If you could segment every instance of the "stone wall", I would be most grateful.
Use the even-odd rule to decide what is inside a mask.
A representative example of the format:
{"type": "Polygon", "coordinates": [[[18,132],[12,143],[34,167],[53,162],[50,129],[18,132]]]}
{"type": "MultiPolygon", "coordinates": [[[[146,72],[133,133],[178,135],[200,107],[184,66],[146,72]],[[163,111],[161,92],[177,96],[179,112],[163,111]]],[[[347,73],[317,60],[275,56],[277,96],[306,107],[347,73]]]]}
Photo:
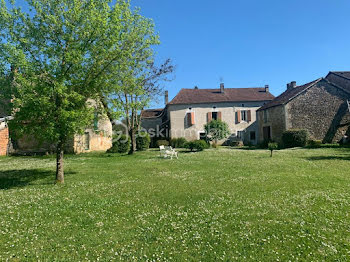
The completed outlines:
{"type": "Polygon", "coordinates": [[[270,133],[272,141],[281,142],[282,134],[286,129],[285,112],[285,108],[283,104],[279,106],[272,107],[261,111],[257,111],[258,117],[259,141],[260,142],[264,141],[263,132],[264,127],[270,127],[270,133]],[[266,116],[263,115],[266,114],[266,116]]]}
{"type": "Polygon", "coordinates": [[[350,114],[345,100],[350,99],[350,95],[338,88],[337,88],[325,81],[320,81],[319,83],[305,91],[287,104],[287,125],[288,129],[307,129],[311,137],[318,140],[329,143],[339,141],[347,131],[348,126],[340,127],[339,126],[350,121],[350,114]]]}
{"type": "Polygon", "coordinates": [[[105,151],[112,147],[112,135],[113,137],[112,129],[112,125],[108,118],[104,117],[98,121],[98,130],[90,129],[86,129],[83,135],[75,135],[72,142],[72,146],[71,151],[77,154],[81,153],[97,151],[105,151]]]}
{"type": "Polygon", "coordinates": [[[9,142],[9,133],[8,128],[5,123],[0,123],[0,156],[4,156],[7,155],[7,151],[9,142]]]}

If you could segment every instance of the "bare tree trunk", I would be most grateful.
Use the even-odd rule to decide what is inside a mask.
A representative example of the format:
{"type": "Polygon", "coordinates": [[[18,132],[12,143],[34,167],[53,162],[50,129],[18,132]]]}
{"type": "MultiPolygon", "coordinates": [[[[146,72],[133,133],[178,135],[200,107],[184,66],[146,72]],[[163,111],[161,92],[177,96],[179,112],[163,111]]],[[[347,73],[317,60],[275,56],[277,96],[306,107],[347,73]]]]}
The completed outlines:
{"type": "Polygon", "coordinates": [[[64,144],[61,140],[58,144],[57,148],[56,163],[56,183],[64,184],[64,151],[63,146],[64,148],[64,144]]]}

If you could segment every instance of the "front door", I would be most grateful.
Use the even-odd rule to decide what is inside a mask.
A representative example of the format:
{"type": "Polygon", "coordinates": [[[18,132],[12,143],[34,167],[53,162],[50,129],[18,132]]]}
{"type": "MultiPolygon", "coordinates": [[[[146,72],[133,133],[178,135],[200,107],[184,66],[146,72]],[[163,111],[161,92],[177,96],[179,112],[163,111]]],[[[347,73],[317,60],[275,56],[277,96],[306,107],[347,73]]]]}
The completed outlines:
{"type": "Polygon", "coordinates": [[[266,141],[270,141],[271,139],[271,130],[270,126],[265,126],[267,127],[263,127],[263,139],[266,141]]]}

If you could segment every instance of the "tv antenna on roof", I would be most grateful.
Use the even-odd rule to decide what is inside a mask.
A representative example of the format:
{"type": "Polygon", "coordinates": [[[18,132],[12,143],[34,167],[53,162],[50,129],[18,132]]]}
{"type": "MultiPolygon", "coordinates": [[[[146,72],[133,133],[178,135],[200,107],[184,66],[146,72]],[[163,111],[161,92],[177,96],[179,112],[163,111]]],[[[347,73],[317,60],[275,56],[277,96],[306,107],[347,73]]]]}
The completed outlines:
{"type": "Polygon", "coordinates": [[[219,81],[220,79],[220,83],[223,83],[224,80],[223,77],[220,77],[219,81]]]}

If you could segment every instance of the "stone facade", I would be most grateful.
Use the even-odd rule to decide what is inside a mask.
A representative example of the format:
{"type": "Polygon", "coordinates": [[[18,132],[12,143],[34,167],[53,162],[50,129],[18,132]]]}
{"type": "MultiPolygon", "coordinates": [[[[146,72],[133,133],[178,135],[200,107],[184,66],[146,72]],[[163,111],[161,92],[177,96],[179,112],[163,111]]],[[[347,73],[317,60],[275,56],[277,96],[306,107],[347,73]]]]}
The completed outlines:
{"type": "Polygon", "coordinates": [[[349,93],[331,83],[325,79],[323,79],[315,84],[304,90],[284,104],[258,111],[259,141],[264,141],[264,128],[270,127],[270,132],[271,140],[281,142],[282,133],[286,130],[291,129],[306,129],[309,133],[311,138],[329,143],[339,141],[345,134],[348,130],[348,126],[344,123],[350,123],[350,114],[348,110],[347,101],[350,97],[349,93]]]}
{"type": "MultiPolygon", "coordinates": [[[[73,138],[68,141],[65,147],[65,151],[68,153],[72,153],[77,154],[90,152],[97,151],[105,151],[112,147],[112,125],[110,121],[105,117],[99,119],[97,124],[97,128],[87,128],[82,135],[78,134],[74,135],[73,138]]],[[[39,153],[51,153],[55,152],[55,146],[49,143],[39,141],[31,136],[24,136],[17,140],[18,141],[13,141],[13,149],[12,153],[24,154],[39,153]]]]}
{"type": "Polygon", "coordinates": [[[105,151],[112,147],[112,125],[110,121],[105,117],[98,121],[98,127],[96,130],[91,128],[85,130],[84,135],[75,135],[71,144],[67,151],[78,154],[83,153],[97,151],[105,151]]]}
{"type": "Polygon", "coordinates": [[[348,126],[340,127],[342,124],[350,122],[350,116],[347,105],[346,100],[350,98],[349,94],[329,83],[325,81],[321,81],[291,101],[286,106],[287,110],[287,129],[306,129],[312,138],[329,143],[339,141],[345,134],[347,130],[348,126]]]}
{"type": "Polygon", "coordinates": [[[259,138],[258,141],[260,142],[271,139],[277,142],[281,142],[282,134],[286,129],[285,106],[281,105],[267,109],[262,111],[258,111],[257,114],[258,122],[257,120],[259,138]]]}
{"type": "MultiPolygon", "coordinates": [[[[112,137],[113,135],[112,124],[106,114],[102,113],[99,117],[95,119],[94,124],[86,129],[85,128],[84,134],[77,134],[72,137],[67,143],[64,150],[68,153],[73,153],[77,154],[82,153],[96,151],[105,151],[112,147],[112,137]]],[[[26,135],[18,139],[14,140],[12,135],[11,137],[11,130],[9,130],[11,139],[10,153],[21,154],[36,154],[51,153],[55,152],[55,146],[50,143],[46,141],[39,141],[32,136],[26,135]]],[[[90,99],[88,102],[92,107],[97,107],[97,103],[93,100],[90,99]]]]}
{"type": "Polygon", "coordinates": [[[233,102],[213,103],[208,103],[188,105],[168,105],[168,111],[170,122],[170,134],[171,138],[185,137],[188,140],[196,140],[201,138],[201,134],[205,132],[204,127],[210,120],[209,114],[215,113],[220,115],[221,120],[227,123],[229,127],[231,135],[228,140],[241,140],[255,144],[257,143],[258,134],[258,130],[256,122],[256,110],[263,105],[264,101],[259,102],[241,102],[237,103],[233,102]],[[188,119],[187,119],[191,113],[194,118],[193,124],[189,124],[188,119]],[[245,120],[242,120],[242,115],[245,114],[245,120]]]}

